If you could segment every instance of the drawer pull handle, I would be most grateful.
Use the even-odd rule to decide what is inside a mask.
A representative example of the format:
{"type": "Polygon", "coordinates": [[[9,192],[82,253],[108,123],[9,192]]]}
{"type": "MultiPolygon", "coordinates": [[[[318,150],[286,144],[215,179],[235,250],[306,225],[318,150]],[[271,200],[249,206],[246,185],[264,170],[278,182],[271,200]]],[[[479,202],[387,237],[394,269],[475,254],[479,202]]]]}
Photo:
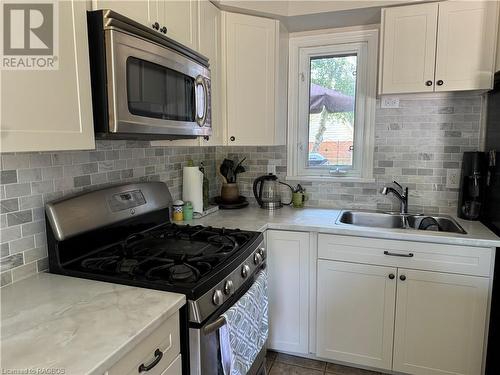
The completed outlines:
{"type": "Polygon", "coordinates": [[[150,370],[156,366],[159,363],[163,356],[163,352],[159,349],[156,349],[154,353],[155,357],[155,359],[148,365],[142,364],[138,367],[138,371],[139,373],[146,372],[150,370]]]}
{"type": "Polygon", "coordinates": [[[384,255],[392,256],[403,257],[412,257],[415,255],[412,253],[405,254],[393,253],[388,251],[384,251],[384,255]]]}

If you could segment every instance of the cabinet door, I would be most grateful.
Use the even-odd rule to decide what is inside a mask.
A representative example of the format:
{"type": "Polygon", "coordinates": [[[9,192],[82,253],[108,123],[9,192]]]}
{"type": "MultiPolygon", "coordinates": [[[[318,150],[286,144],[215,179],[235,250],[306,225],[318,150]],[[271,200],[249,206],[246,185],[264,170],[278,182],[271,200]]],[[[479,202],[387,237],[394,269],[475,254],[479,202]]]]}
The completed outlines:
{"type": "Polygon", "coordinates": [[[309,291],[309,233],[281,231],[267,231],[267,251],[268,257],[267,261],[269,280],[269,331],[268,348],[277,350],[299,353],[308,353],[309,291]]]}
{"type": "Polygon", "coordinates": [[[415,270],[399,269],[397,296],[393,370],[406,373],[420,375],[449,374],[463,374],[472,375],[481,374],[489,282],[488,278],[467,276],[415,270]]]}
{"type": "Polygon", "coordinates": [[[93,9],[110,9],[145,25],[151,27],[154,22],[159,22],[159,0],[93,0],[92,3],[93,9]]]}
{"type": "Polygon", "coordinates": [[[197,34],[198,20],[197,14],[198,10],[198,0],[159,0],[159,14],[160,24],[167,27],[167,36],[195,50],[199,49],[198,48],[197,34]]]}
{"type": "Polygon", "coordinates": [[[434,73],[436,40],[438,7],[437,3],[429,3],[410,6],[398,7],[384,9],[382,22],[383,28],[381,43],[381,61],[380,90],[382,94],[418,92],[432,92],[434,88],[434,73]]]}
{"type": "Polygon", "coordinates": [[[95,148],[92,111],[86,13],[90,8],[90,3],[75,0],[57,2],[59,15],[58,60],[58,70],[2,70],[1,75],[1,152],[85,149],[95,148]]]}
{"type": "Polygon", "coordinates": [[[199,31],[198,35],[199,45],[199,52],[209,58],[211,77],[211,97],[212,119],[212,134],[207,141],[203,139],[201,144],[208,146],[223,145],[224,131],[222,121],[221,81],[221,11],[208,0],[200,0],[198,13],[199,21],[199,31]]]}
{"type": "Polygon", "coordinates": [[[180,353],[179,355],[170,365],[161,375],[181,375],[182,373],[182,361],[180,353]]]}
{"type": "Polygon", "coordinates": [[[259,17],[223,12],[224,23],[225,53],[226,116],[228,145],[273,145],[275,136],[275,86],[276,58],[279,27],[278,21],[259,17]]]}
{"type": "Polygon", "coordinates": [[[318,260],[317,323],[317,356],[323,358],[386,369],[391,370],[393,342],[394,313],[396,286],[396,268],[322,260],[318,260]]]}
{"type": "Polygon", "coordinates": [[[494,1],[447,1],[439,3],[439,15],[436,64],[436,91],[468,90],[487,89],[492,88],[494,70],[498,12],[498,2],[494,1]]]}

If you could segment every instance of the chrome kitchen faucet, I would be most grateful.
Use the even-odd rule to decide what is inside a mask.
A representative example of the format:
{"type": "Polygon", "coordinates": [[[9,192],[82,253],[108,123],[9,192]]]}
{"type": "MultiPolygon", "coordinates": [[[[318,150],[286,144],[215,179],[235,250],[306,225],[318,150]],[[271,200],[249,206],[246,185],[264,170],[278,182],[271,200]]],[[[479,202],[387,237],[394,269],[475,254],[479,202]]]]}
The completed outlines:
{"type": "Polygon", "coordinates": [[[395,181],[392,182],[401,190],[396,189],[387,186],[382,189],[381,193],[385,195],[389,194],[390,193],[394,194],[400,201],[400,214],[408,214],[408,187],[404,188],[398,183],[395,181]]]}

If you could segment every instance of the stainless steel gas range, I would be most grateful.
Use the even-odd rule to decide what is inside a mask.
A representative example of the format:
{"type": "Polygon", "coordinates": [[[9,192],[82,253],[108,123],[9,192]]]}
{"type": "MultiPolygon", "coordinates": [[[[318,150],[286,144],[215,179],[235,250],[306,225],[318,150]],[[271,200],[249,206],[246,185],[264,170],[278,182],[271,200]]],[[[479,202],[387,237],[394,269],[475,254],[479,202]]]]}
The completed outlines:
{"type": "MultiPolygon", "coordinates": [[[[168,219],[172,198],[166,185],[159,181],[115,186],[67,198],[50,203],[46,207],[49,260],[50,272],[60,274],[161,290],[185,294],[188,302],[181,312],[181,352],[183,359],[183,374],[217,375],[223,373],[221,359],[218,329],[226,323],[221,315],[237,302],[252,285],[258,272],[267,266],[262,233],[231,229],[172,224],[168,219]]],[[[254,361],[249,374],[265,374],[265,349],[263,348],[254,361]]]]}

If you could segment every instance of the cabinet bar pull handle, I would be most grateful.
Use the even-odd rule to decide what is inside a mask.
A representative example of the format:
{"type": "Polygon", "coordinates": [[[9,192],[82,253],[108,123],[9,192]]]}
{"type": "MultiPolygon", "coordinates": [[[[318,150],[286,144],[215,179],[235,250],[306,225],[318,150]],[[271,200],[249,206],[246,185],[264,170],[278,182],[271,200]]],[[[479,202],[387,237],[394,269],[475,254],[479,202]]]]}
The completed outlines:
{"type": "Polygon", "coordinates": [[[156,366],[159,363],[163,356],[163,352],[158,348],[154,351],[155,359],[148,365],[142,364],[138,367],[138,371],[139,373],[144,372],[146,372],[150,370],[156,366]]]}
{"type": "Polygon", "coordinates": [[[405,254],[393,253],[388,251],[384,251],[384,255],[392,256],[403,257],[412,257],[415,255],[412,253],[405,254]]]}

